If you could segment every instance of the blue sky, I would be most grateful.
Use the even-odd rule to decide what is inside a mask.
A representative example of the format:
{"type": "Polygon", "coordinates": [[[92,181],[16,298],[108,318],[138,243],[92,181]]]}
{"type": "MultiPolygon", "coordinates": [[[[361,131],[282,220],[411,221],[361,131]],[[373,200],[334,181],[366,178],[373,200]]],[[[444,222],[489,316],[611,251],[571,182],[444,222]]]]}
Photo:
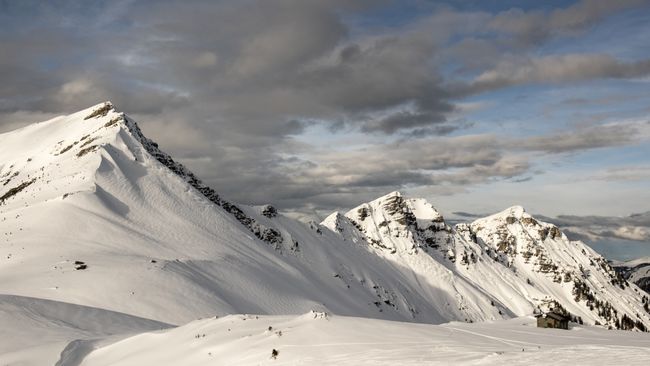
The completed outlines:
{"type": "MultiPolygon", "coordinates": [[[[513,1],[338,0],[146,1],[125,0],[84,2],[0,1],[0,132],[108,100],[138,120],[147,133],[224,195],[242,203],[260,204],[270,202],[295,215],[319,218],[336,209],[345,209],[397,189],[427,198],[449,216],[458,211],[488,214],[518,203],[536,214],[621,216],[650,211],[650,0],[513,1]]],[[[649,228],[639,239],[649,241],[649,228]]]]}

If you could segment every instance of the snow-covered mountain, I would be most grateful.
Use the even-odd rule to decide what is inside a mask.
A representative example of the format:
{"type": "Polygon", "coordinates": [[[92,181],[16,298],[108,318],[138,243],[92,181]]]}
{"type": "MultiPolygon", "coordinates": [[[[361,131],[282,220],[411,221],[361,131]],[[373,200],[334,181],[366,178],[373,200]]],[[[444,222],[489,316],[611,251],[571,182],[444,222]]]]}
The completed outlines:
{"type": "MultiPolygon", "coordinates": [[[[142,324],[142,330],[181,324],[203,317],[241,313],[281,315],[323,311],[339,315],[440,324],[450,321],[476,322],[528,315],[539,309],[561,306],[582,322],[629,329],[650,327],[640,288],[617,275],[602,257],[580,242],[569,241],[556,226],[535,220],[518,206],[489,217],[450,227],[439,212],[423,199],[406,199],[397,191],[344,213],[334,213],[320,224],[298,222],[279,213],[271,206],[252,207],[228,202],[143,135],[136,123],[108,102],[68,115],[0,135],[0,294],[12,296],[0,299],[0,312],[21,302],[42,309],[45,301],[62,309],[99,309],[103,318],[142,324]]],[[[76,326],[40,348],[56,345],[90,334],[76,326]]],[[[39,321],[70,322],[70,314],[42,314],[39,321]]],[[[33,344],[28,342],[19,347],[32,349],[33,344]]]]}
{"type": "Polygon", "coordinates": [[[325,310],[339,314],[412,321],[413,317],[407,309],[383,310],[373,304],[390,296],[404,297],[414,307],[422,310],[418,320],[437,323],[457,318],[435,312],[434,298],[425,295],[427,287],[412,282],[402,274],[393,272],[392,265],[360,245],[352,245],[339,239],[338,235],[316,225],[307,225],[279,215],[273,208],[237,206],[224,200],[142,135],[135,122],[106,103],[74,114],[31,126],[0,136],[1,186],[0,226],[4,242],[0,249],[0,293],[46,299],[95,307],[174,324],[181,324],[199,317],[235,313],[294,314],[313,310],[325,310]]]}
{"type": "Polygon", "coordinates": [[[629,281],[634,283],[642,289],[650,294],[650,257],[645,257],[625,262],[617,262],[612,264],[615,269],[623,275],[623,277],[629,281]]]}
{"type": "Polygon", "coordinates": [[[404,198],[398,191],[359,206],[342,215],[335,212],[322,223],[347,241],[366,243],[377,255],[395,264],[397,270],[411,274],[417,283],[428,283],[439,292],[438,311],[444,314],[451,309],[443,305],[452,304],[461,312],[450,316],[466,316],[468,320],[481,320],[501,314],[508,316],[530,314],[537,310],[561,307],[579,321],[628,329],[634,328],[634,322],[641,329],[648,327],[648,313],[643,309],[647,300],[636,286],[628,282],[611,268],[605,259],[581,242],[571,241],[554,225],[538,221],[517,205],[494,215],[468,223],[457,224],[453,228],[446,224],[441,214],[425,200],[404,198]]]}

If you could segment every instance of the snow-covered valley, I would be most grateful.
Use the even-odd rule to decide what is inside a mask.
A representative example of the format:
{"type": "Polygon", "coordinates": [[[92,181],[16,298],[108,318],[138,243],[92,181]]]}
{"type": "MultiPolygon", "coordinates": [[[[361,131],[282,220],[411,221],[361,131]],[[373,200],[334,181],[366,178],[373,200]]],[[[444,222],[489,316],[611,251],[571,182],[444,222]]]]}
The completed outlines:
{"type": "Polygon", "coordinates": [[[614,271],[603,257],[581,242],[571,241],[556,226],[538,221],[518,205],[474,222],[450,226],[430,203],[394,192],[343,213],[334,213],[321,223],[303,223],[280,214],[271,206],[246,206],[229,202],[144,136],[134,121],[107,102],[85,110],[0,135],[0,350],[0,364],[23,365],[215,364],[337,364],[536,363],[551,357],[559,363],[606,363],[613,360],[642,364],[650,355],[650,336],[639,331],[650,327],[646,293],[614,271]],[[575,322],[570,331],[535,329],[533,313],[563,308],[575,322]],[[272,348],[280,351],[276,358],[271,357],[272,348]],[[634,330],[624,333],[606,328],[634,330]]]}

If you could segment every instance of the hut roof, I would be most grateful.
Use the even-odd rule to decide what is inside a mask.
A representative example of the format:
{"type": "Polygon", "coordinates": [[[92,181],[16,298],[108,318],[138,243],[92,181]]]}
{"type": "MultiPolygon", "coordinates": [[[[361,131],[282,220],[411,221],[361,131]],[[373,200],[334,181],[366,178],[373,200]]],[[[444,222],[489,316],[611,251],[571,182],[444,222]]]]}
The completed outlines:
{"type": "Polygon", "coordinates": [[[546,314],[535,316],[538,317],[542,316],[544,317],[548,317],[559,321],[563,321],[564,320],[569,321],[571,318],[562,314],[557,313],[553,312],[547,312],[549,313],[544,313],[546,314]]]}

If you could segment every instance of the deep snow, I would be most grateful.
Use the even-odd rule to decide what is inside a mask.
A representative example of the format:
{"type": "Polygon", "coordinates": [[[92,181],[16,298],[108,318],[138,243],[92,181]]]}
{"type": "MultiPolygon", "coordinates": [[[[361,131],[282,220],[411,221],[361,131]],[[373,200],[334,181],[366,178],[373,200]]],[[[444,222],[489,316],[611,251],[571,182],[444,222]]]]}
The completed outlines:
{"type": "Polygon", "coordinates": [[[308,313],[298,317],[234,315],[218,319],[199,320],[173,330],[139,335],[93,351],[83,362],[82,366],[136,366],[148,364],[163,365],[316,365],[534,365],[538,364],[571,365],[619,364],[626,365],[645,365],[650,357],[650,335],[619,331],[610,331],[586,326],[576,327],[570,331],[535,328],[535,318],[527,317],[495,322],[466,324],[454,322],[438,326],[326,315],[318,313],[308,313]],[[272,357],[273,349],[277,351],[277,357],[272,357]]]}

